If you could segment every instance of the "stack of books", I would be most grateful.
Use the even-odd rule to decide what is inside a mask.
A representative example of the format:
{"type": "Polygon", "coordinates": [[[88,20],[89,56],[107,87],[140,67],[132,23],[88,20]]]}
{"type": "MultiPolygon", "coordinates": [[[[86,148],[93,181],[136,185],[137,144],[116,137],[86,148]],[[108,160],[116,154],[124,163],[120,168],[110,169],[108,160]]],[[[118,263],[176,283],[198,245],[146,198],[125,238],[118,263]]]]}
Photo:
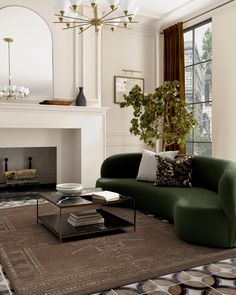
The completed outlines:
{"type": "Polygon", "coordinates": [[[100,213],[99,213],[95,210],[85,210],[83,211],[71,212],[67,220],[71,225],[75,227],[80,226],[91,225],[95,224],[99,224],[104,223],[104,219],[100,213]]]}

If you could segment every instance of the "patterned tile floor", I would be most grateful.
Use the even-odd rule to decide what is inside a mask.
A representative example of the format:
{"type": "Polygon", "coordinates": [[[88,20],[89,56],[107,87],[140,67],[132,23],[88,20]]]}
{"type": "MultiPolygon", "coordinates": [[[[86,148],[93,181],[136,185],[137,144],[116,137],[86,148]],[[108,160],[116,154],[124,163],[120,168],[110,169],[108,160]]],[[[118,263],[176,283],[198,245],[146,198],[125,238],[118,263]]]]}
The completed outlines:
{"type": "Polygon", "coordinates": [[[236,259],[234,258],[229,259],[190,269],[156,278],[149,279],[149,280],[132,284],[115,289],[100,293],[95,294],[97,295],[135,295],[139,294],[162,295],[223,295],[236,295],[236,259]]]}
{"type": "MultiPolygon", "coordinates": [[[[147,281],[138,282],[100,293],[92,294],[95,295],[135,295],[139,294],[156,295],[236,295],[236,258],[231,258],[229,259],[190,269],[185,270],[180,272],[146,280],[147,281]]],[[[27,198],[19,200],[19,198],[15,199],[8,198],[0,202],[0,209],[19,206],[31,205],[36,203],[36,200],[29,197],[25,197],[27,198]]],[[[13,295],[15,294],[1,265],[0,266],[0,295],[13,295]]],[[[61,293],[58,290],[58,295],[61,293]]]]}

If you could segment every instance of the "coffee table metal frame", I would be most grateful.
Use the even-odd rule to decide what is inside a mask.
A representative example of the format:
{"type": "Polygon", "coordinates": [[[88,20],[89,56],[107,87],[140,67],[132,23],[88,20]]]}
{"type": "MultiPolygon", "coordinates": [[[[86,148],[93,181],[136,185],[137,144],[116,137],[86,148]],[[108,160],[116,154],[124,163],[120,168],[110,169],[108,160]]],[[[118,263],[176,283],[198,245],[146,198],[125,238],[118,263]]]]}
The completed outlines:
{"type": "Polygon", "coordinates": [[[136,212],[135,201],[132,197],[120,196],[119,200],[106,202],[108,201],[93,200],[91,195],[89,193],[97,189],[87,189],[82,191],[82,195],[77,197],[69,197],[57,192],[46,192],[38,194],[37,201],[37,225],[40,221],[45,226],[59,238],[60,242],[65,238],[80,236],[105,232],[110,232],[132,226],[136,231],[136,212]],[[104,224],[98,224],[81,226],[75,227],[68,223],[67,219],[71,212],[87,210],[90,210],[95,209],[104,217],[104,224]],[[133,210],[133,217],[131,222],[113,213],[109,212],[106,208],[108,206],[118,205],[119,204],[130,204],[130,206],[133,210]],[[45,215],[39,215],[39,207],[44,206],[39,204],[40,197],[46,200],[60,211],[59,212],[55,212],[45,215]]]}

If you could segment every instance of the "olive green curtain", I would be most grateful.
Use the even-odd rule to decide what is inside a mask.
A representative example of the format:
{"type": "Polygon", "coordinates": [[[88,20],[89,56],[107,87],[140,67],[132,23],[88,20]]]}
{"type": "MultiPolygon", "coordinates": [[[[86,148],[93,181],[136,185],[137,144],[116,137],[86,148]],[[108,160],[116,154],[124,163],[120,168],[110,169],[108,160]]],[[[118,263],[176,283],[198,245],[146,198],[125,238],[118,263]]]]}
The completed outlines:
{"type": "MultiPolygon", "coordinates": [[[[183,26],[183,22],[178,23],[164,30],[164,81],[170,81],[179,80],[179,90],[180,94],[179,95],[181,99],[185,99],[185,81],[184,58],[184,43],[183,26]]],[[[179,149],[178,145],[174,145],[166,148],[169,150],[174,150],[179,149]]],[[[185,148],[180,150],[185,153],[185,148]]]]}

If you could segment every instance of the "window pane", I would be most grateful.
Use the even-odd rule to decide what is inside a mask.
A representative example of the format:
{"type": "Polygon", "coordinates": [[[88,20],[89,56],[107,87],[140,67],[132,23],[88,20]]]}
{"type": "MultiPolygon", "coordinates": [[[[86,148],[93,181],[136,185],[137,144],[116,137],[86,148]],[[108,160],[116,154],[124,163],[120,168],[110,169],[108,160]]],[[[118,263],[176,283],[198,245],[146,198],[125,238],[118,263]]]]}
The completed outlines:
{"type": "Polygon", "coordinates": [[[185,70],[185,92],[186,102],[189,103],[193,103],[193,68],[191,65],[190,67],[186,67],[185,70]]]}
{"type": "Polygon", "coordinates": [[[193,149],[193,143],[187,142],[186,143],[186,154],[189,155],[193,155],[194,154],[193,149]]]}
{"type": "Polygon", "coordinates": [[[187,134],[186,139],[186,141],[193,141],[193,129],[187,134]]]}
{"type": "Polygon", "coordinates": [[[212,57],[212,38],[211,23],[209,23],[195,29],[195,33],[194,48],[194,63],[197,63],[202,61],[211,59],[212,57]]]}
{"type": "Polygon", "coordinates": [[[193,32],[192,30],[185,33],[184,34],[184,54],[185,66],[187,66],[193,64],[193,49],[192,51],[193,45],[193,32]]]}
{"type": "Polygon", "coordinates": [[[202,156],[211,157],[212,153],[212,144],[210,143],[194,143],[194,153],[195,155],[202,156]]]}
{"type": "MultiPolygon", "coordinates": [[[[186,141],[188,141],[192,142],[193,141],[194,133],[192,132],[194,132],[192,128],[191,131],[187,134],[186,139],[186,141]]],[[[194,112],[194,105],[192,104],[188,104],[187,107],[188,107],[188,111],[193,112],[194,112]]]]}
{"type": "Polygon", "coordinates": [[[205,102],[212,101],[212,62],[208,62],[203,64],[204,68],[204,82],[203,95],[205,102]]]}
{"type": "Polygon", "coordinates": [[[212,130],[212,104],[201,103],[199,104],[195,104],[194,107],[194,111],[195,117],[197,121],[198,126],[194,130],[194,141],[209,142],[213,141],[212,140],[211,132],[212,130]]]}
{"type": "Polygon", "coordinates": [[[212,68],[212,64],[211,62],[208,62],[194,66],[194,103],[199,102],[212,100],[212,82],[211,84],[212,78],[212,71],[211,66],[212,68]]]}

